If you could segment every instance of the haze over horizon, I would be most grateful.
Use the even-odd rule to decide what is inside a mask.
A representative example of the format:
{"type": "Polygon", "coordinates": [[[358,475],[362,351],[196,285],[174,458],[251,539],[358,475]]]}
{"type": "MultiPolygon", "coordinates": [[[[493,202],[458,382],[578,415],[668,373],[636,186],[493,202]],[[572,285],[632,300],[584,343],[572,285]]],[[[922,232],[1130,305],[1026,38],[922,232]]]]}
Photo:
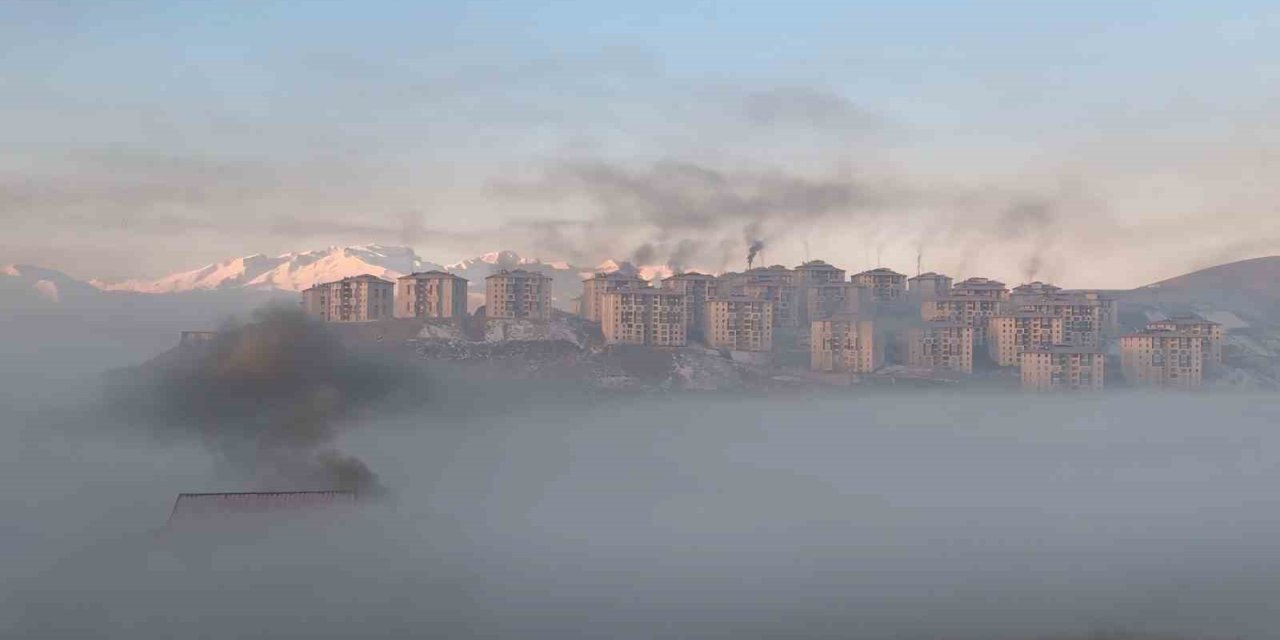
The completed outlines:
{"type": "Polygon", "coordinates": [[[1280,167],[1274,155],[1280,12],[1265,2],[1025,4],[900,2],[884,6],[767,6],[658,2],[639,8],[569,3],[425,6],[385,0],[352,7],[263,2],[228,13],[211,5],[11,3],[0,9],[0,83],[9,98],[0,108],[0,224],[0,263],[32,263],[86,279],[155,278],[236,256],[368,243],[412,246],[424,259],[445,264],[500,249],[587,266],[607,258],[712,269],[736,266],[749,240],[764,239],[770,264],[819,258],[856,270],[880,264],[913,271],[919,253],[927,271],[1126,289],[1225,262],[1280,253],[1280,167]]]}

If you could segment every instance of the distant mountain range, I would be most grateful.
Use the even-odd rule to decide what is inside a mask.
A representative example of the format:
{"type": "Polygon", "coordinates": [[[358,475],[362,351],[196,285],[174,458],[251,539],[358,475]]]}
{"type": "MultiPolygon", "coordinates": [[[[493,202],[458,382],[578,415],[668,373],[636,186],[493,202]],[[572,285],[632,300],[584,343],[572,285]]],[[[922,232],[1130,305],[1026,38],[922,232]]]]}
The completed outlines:
{"type": "Polygon", "coordinates": [[[114,282],[98,280],[80,281],[55,270],[31,265],[11,265],[0,268],[0,289],[19,293],[24,298],[53,303],[65,301],[68,295],[81,297],[99,294],[166,294],[243,291],[262,292],[298,292],[316,284],[368,273],[390,280],[414,272],[433,270],[446,271],[468,279],[472,293],[483,293],[485,277],[500,269],[523,268],[540,272],[552,277],[556,305],[570,310],[580,291],[580,281],[596,272],[629,271],[647,279],[666,277],[671,271],[664,266],[651,265],[636,266],[628,262],[607,260],[593,267],[574,266],[566,262],[523,257],[512,251],[496,251],[448,265],[425,260],[409,247],[378,245],[361,245],[282,254],[277,256],[257,254],[229,259],[152,280],[136,279],[114,282]]]}

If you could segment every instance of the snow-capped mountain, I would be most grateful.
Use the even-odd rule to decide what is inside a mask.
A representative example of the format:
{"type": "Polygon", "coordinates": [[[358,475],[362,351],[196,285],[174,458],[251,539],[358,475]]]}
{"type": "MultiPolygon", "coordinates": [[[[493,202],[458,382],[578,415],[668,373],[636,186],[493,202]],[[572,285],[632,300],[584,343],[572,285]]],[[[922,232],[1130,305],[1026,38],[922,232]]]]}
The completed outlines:
{"type": "Polygon", "coordinates": [[[14,294],[23,298],[51,303],[59,303],[71,299],[78,299],[100,293],[94,287],[56,270],[37,266],[12,264],[0,267],[0,290],[14,294]]]}
{"type": "Polygon", "coordinates": [[[116,283],[93,282],[101,289],[111,291],[128,291],[146,293],[171,293],[197,290],[234,289],[300,291],[318,283],[364,274],[393,279],[412,272],[444,268],[439,265],[421,260],[411,248],[376,245],[330,247],[323,250],[284,254],[272,257],[259,254],[225,260],[190,271],[178,273],[155,280],[132,280],[116,283]]]}
{"type": "Polygon", "coordinates": [[[513,251],[497,251],[444,266],[423,259],[410,247],[363,245],[348,247],[331,247],[317,251],[293,252],[275,256],[257,254],[224,260],[195,269],[152,280],[139,279],[116,282],[92,281],[93,285],[104,291],[160,294],[214,290],[300,291],[316,284],[367,273],[390,280],[415,271],[444,270],[467,279],[473,292],[483,292],[485,278],[500,269],[521,268],[540,272],[553,278],[554,299],[565,304],[580,293],[580,280],[599,272],[625,271],[650,280],[671,275],[668,267],[657,265],[637,266],[625,261],[607,260],[593,267],[579,267],[563,261],[545,261],[539,258],[524,257],[513,251]]]}

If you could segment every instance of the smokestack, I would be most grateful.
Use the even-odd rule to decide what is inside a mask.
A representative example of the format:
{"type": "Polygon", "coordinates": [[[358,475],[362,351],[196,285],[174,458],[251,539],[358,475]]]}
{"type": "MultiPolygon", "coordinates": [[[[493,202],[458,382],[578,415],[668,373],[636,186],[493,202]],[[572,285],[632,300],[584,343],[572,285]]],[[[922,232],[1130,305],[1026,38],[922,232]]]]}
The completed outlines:
{"type": "Polygon", "coordinates": [[[755,258],[764,248],[764,244],[762,240],[757,239],[751,241],[748,249],[747,260],[747,264],[748,270],[752,268],[755,258]]]}

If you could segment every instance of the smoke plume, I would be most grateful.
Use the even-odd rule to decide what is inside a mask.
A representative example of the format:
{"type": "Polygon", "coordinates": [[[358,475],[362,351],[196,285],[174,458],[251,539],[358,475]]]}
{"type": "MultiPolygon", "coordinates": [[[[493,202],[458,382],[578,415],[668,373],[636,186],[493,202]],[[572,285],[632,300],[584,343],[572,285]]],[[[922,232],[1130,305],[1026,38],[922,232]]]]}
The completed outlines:
{"type": "Polygon", "coordinates": [[[360,460],[333,449],[335,437],[360,412],[377,407],[414,378],[391,366],[365,359],[345,349],[322,325],[308,319],[299,309],[271,308],[258,313],[253,323],[226,328],[208,345],[182,348],[132,374],[113,388],[115,404],[154,428],[197,436],[237,472],[250,476],[259,488],[277,490],[340,489],[379,494],[383,489],[376,475],[360,460]]]}
{"type": "Polygon", "coordinates": [[[747,258],[746,256],[748,268],[751,268],[757,255],[764,249],[764,241],[757,239],[752,239],[748,247],[747,258]]]}

